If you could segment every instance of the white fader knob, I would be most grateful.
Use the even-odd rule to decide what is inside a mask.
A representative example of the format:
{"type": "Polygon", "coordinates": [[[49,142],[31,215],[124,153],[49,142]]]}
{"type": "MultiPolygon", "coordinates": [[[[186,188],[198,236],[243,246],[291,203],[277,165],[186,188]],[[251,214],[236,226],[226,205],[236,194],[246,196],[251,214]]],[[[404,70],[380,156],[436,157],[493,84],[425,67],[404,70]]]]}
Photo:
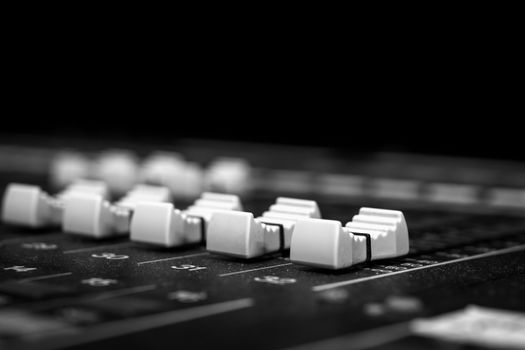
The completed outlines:
{"type": "Polygon", "coordinates": [[[49,195],[38,186],[13,183],[8,186],[5,192],[3,199],[2,220],[7,223],[17,225],[39,228],[48,226],[59,225],[62,220],[63,208],[64,201],[70,196],[78,194],[95,194],[105,198],[108,194],[107,186],[103,183],[98,181],[80,180],[75,181],[62,191],[54,196],[49,195]]]}
{"type": "Polygon", "coordinates": [[[371,208],[364,207],[360,209],[359,214],[354,216],[351,221],[344,225],[355,235],[370,235],[371,243],[371,258],[375,260],[401,256],[407,254],[409,250],[408,228],[402,211],[371,208]]]}
{"type": "Polygon", "coordinates": [[[183,169],[185,162],[180,154],[173,152],[160,152],[160,151],[152,154],[147,157],[142,164],[139,174],[139,178],[141,182],[164,186],[168,187],[168,184],[173,177],[183,169]]]}
{"type": "Polygon", "coordinates": [[[137,205],[131,223],[131,240],[166,247],[172,247],[185,244],[203,242],[206,238],[206,232],[209,221],[216,211],[235,211],[242,210],[240,199],[234,195],[211,193],[203,193],[200,199],[196,200],[195,203],[186,210],[182,211],[175,208],[173,204],[169,203],[141,203],[137,205]]]}
{"type": "Polygon", "coordinates": [[[50,166],[49,175],[52,185],[56,188],[63,188],[80,179],[89,178],[90,174],[90,167],[91,165],[89,159],[81,153],[72,151],[68,151],[64,152],[61,152],[54,157],[50,166]]]}
{"type": "Polygon", "coordinates": [[[205,183],[210,190],[238,194],[242,194],[246,192],[250,189],[251,173],[251,166],[246,160],[239,158],[231,158],[225,157],[223,158],[218,158],[211,163],[207,171],[205,183]]]}
{"type": "Polygon", "coordinates": [[[197,197],[202,192],[204,175],[202,169],[198,164],[185,161],[180,154],[172,152],[156,152],[148,156],[142,165],[139,177],[142,182],[165,186],[169,188],[176,197],[193,198],[197,197]]]}
{"type": "Polygon", "coordinates": [[[252,258],[289,248],[292,232],[297,221],[306,218],[320,218],[320,211],[315,201],[286,198],[281,197],[260,217],[254,218],[253,214],[248,212],[218,212],[213,215],[209,224],[207,239],[207,250],[214,253],[244,258],[252,258]]]}
{"type": "Polygon", "coordinates": [[[294,263],[331,269],[339,269],[346,268],[361,262],[402,256],[407,254],[409,249],[408,230],[403,213],[399,211],[369,208],[361,208],[359,213],[344,228],[339,221],[323,220],[301,220],[296,225],[292,238],[290,258],[294,263]]]}
{"type": "Polygon", "coordinates": [[[104,238],[110,236],[125,234],[129,232],[130,220],[135,207],[142,202],[167,202],[171,201],[171,194],[168,188],[162,187],[146,185],[137,185],[116,203],[112,204],[101,196],[85,194],[77,194],[70,196],[66,199],[64,204],[63,227],[64,232],[89,236],[95,238],[104,238]]]}
{"type": "Polygon", "coordinates": [[[169,186],[172,191],[182,197],[189,198],[194,198],[203,192],[204,184],[204,171],[200,165],[196,163],[190,162],[186,162],[183,171],[173,178],[169,186]]]}
{"type": "Polygon", "coordinates": [[[97,178],[108,184],[110,191],[118,194],[122,194],[128,191],[137,183],[139,170],[137,160],[134,154],[125,150],[111,150],[102,153],[98,159],[94,163],[93,175],[97,178]]]}

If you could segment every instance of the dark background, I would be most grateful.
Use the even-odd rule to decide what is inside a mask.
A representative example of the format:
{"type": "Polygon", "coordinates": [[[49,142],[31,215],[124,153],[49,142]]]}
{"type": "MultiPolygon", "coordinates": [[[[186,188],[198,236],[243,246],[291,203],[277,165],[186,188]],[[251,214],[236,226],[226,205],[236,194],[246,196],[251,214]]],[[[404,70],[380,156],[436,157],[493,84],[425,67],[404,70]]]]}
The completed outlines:
{"type": "Polygon", "coordinates": [[[170,141],[188,137],[321,146],[353,151],[396,150],[415,152],[524,160],[522,119],[523,111],[521,54],[518,46],[509,36],[500,36],[489,30],[444,33],[437,29],[433,32],[419,33],[418,28],[408,28],[404,31],[387,31],[367,37],[316,35],[286,37],[273,42],[207,33],[198,40],[178,37],[111,36],[97,42],[88,34],[65,36],[66,28],[57,28],[54,36],[34,31],[23,37],[13,36],[5,46],[3,77],[3,98],[1,138],[8,139],[20,134],[38,137],[77,137],[103,141],[119,139],[141,143],[170,141]]]}
{"type": "MultiPolygon", "coordinates": [[[[355,151],[394,150],[416,152],[525,160],[523,149],[523,130],[521,123],[523,109],[500,91],[478,89],[460,94],[458,89],[440,82],[438,87],[421,92],[417,89],[392,86],[381,90],[352,91],[342,86],[310,91],[298,90],[288,94],[268,83],[256,91],[248,92],[228,87],[215,87],[216,91],[164,91],[162,86],[152,90],[135,90],[115,85],[116,92],[90,81],[89,87],[69,92],[66,86],[61,88],[40,86],[31,92],[23,91],[8,102],[11,106],[4,110],[3,125],[0,136],[7,139],[17,134],[58,139],[62,137],[98,140],[103,145],[104,140],[121,140],[142,143],[159,143],[186,138],[198,138],[322,146],[355,151]]],[[[517,93],[509,90],[509,95],[517,93]]]]}

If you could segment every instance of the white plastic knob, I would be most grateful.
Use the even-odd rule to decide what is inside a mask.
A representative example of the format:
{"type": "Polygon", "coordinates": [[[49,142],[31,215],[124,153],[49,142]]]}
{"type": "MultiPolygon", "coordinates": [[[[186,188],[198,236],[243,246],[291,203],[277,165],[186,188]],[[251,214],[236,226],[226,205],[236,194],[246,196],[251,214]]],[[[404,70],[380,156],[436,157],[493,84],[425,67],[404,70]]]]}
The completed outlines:
{"type": "Polygon", "coordinates": [[[15,225],[21,225],[35,228],[44,226],[50,222],[52,209],[49,205],[47,198],[47,194],[38,186],[10,183],[4,194],[2,208],[2,220],[7,223],[15,225]]]}
{"type": "Polygon", "coordinates": [[[67,197],[65,200],[63,221],[62,225],[64,232],[84,235],[96,238],[101,238],[110,236],[113,224],[113,216],[111,210],[111,204],[101,196],[97,195],[83,194],[76,194],[67,197]]]}
{"type": "Polygon", "coordinates": [[[207,238],[207,249],[213,253],[244,258],[252,258],[275,252],[289,248],[294,227],[297,220],[320,216],[320,212],[315,201],[304,200],[289,198],[278,198],[273,206],[260,217],[254,218],[252,213],[226,212],[220,212],[214,213],[210,221],[207,238]]]}
{"type": "Polygon", "coordinates": [[[372,259],[381,259],[401,256],[407,254],[409,250],[409,241],[408,228],[402,211],[363,207],[360,209],[359,214],[354,216],[351,222],[345,224],[352,232],[363,233],[370,233],[372,240],[372,259]]]}
{"type": "Polygon", "coordinates": [[[354,256],[353,238],[351,234],[343,229],[341,222],[332,220],[312,219],[304,219],[297,222],[292,237],[290,253],[290,259],[295,263],[330,269],[340,269],[354,265],[354,256]]]}
{"type": "Polygon", "coordinates": [[[77,179],[61,192],[56,195],[57,198],[60,199],[64,198],[71,194],[79,193],[94,194],[99,195],[105,198],[109,197],[109,190],[108,185],[101,181],[91,180],[77,179]]]}
{"type": "Polygon", "coordinates": [[[137,204],[141,202],[172,202],[172,195],[171,191],[167,188],[162,186],[157,186],[140,184],[135,186],[131,190],[127,192],[125,196],[115,203],[116,205],[130,209],[134,209],[137,204]]]}
{"type": "Polygon", "coordinates": [[[136,157],[131,152],[117,150],[113,151],[104,152],[95,163],[94,168],[94,176],[108,184],[111,191],[118,194],[122,194],[129,190],[134,186],[138,179],[138,170],[139,170],[136,157]]]}
{"type": "Polygon", "coordinates": [[[308,217],[313,218],[321,218],[321,214],[318,206],[316,202],[317,201],[283,197],[278,197],[276,200],[276,204],[270,207],[270,211],[274,212],[278,212],[298,214],[308,217]]]}
{"type": "Polygon", "coordinates": [[[90,177],[90,168],[91,164],[88,158],[78,152],[69,151],[71,152],[64,152],[60,153],[52,160],[50,170],[50,179],[53,185],[57,188],[62,188],[70,184],[76,180],[90,177]]]}
{"type": "Polygon", "coordinates": [[[213,193],[203,193],[200,199],[196,200],[194,204],[184,211],[177,210],[172,204],[143,202],[138,204],[135,209],[131,224],[131,240],[166,247],[172,247],[190,243],[195,243],[203,241],[206,237],[207,228],[210,221],[215,212],[226,210],[240,210],[242,206],[238,197],[234,195],[219,194],[213,193]]]}
{"type": "Polygon", "coordinates": [[[209,192],[206,192],[202,193],[201,198],[203,200],[219,202],[229,203],[230,208],[229,206],[228,210],[232,210],[239,211],[243,209],[242,206],[240,198],[236,195],[220,193],[209,192]]]}
{"type": "Polygon", "coordinates": [[[200,165],[196,163],[187,162],[181,170],[175,176],[171,177],[167,185],[173,192],[175,195],[186,198],[194,198],[198,196],[203,191],[204,181],[204,172],[200,165]]]}
{"type": "Polygon", "coordinates": [[[206,184],[209,189],[222,192],[240,194],[247,192],[251,186],[251,167],[246,160],[239,158],[227,158],[225,157],[216,159],[209,167],[206,176],[206,184]]]}
{"type": "Polygon", "coordinates": [[[130,233],[131,231],[130,239],[133,241],[160,245],[167,247],[177,246],[185,242],[182,234],[184,226],[184,220],[180,211],[176,209],[171,203],[162,203],[142,202],[137,205],[131,222],[130,233]]]}
{"type": "Polygon", "coordinates": [[[344,227],[337,221],[310,219],[300,220],[296,223],[292,237],[290,257],[293,262],[300,264],[331,269],[342,269],[367,260],[376,260],[401,256],[407,254],[409,250],[408,230],[403,213],[399,211],[373,208],[361,208],[359,214],[353,217],[353,220],[344,227]]]}
{"type": "Polygon", "coordinates": [[[144,182],[168,187],[175,196],[185,198],[196,197],[201,193],[203,188],[204,174],[200,165],[196,163],[186,162],[180,154],[172,152],[156,152],[147,158],[142,165],[139,178],[144,182]]]}
{"type": "Polygon", "coordinates": [[[246,212],[218,212],[213,215],[209,225],[207,239],[207,250],[211,252],[244,258],[250,258],[262,255],[266,253],[264,247],[263,226],[255,221],[252,213],[246,212]]]}
{"type": "Polygon", "coordinates": [[[146,158],[141,167],[139,178],[143,182],[165,186],[169,185],[171,179],[177,176],[177,175],[184,167],[185,162],[180,154],[173,152],[156,152],[146,158]]]}
{"type": "Polygon", "coordinates": [[[137,185],[117,202],[112,204],[99,195],[76,193],[68,196],[64,201],[63,230],[68,233],[84,235],[94,238],[104,238],[109,236],[127,234],[130,229],[131,214],[138,204],[144,202],[165,202],[171,200],[171,194],[168,188],[158,186],[144,185],[137,185]]]}
{"type": "Polygon", "coordinates": [[[63,203],[67,197],[76,194],[96,194],[104,197],[108,194],[107,186],[103,183],[98,181],[82,180],[76,180],[61,192],[53,197],[49,195],[38,186],[12,183],[8,186],[4,195],[3,202],[2,217],[3,221],[10,224],[26,226],[35,228],[60,224],[62,219],[63,203]]]}

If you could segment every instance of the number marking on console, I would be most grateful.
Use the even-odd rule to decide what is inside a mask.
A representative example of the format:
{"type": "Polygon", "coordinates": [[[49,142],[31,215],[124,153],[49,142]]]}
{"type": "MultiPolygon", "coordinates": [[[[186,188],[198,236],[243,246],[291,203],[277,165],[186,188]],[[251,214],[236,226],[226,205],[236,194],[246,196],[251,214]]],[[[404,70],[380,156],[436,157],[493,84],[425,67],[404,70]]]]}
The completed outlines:
{"type": "Polygon", "coordinates": [[[5,268],[3,269],[7,271],[10,270],[17,272],[27,272],[35,270],[37,270],[37,268],[21,266],[16,265],[18,266],[13,266],[5,268]]]}
{"type": "Polygon", "coordinates": [[[94,277],[94,278],[85,279],[80,282],[83,284],[87,284],[94,287],[103,287],[108,286],[114,284],[116,284],[118,281],[114,279],[107,279],[94,277]]]}
{"type": "Polygon", "coordinates": [[[207,299],[207,293],[205,292],[195,292],[183,290],[179,290],[168,294],[168,299],[171,300],[176,300],[182,303],[192,303],[200,301],[207,299]]]}
{"type": "Polygon", "coordinates": [[[57,245],[52,243],[38,242],[33,242],[29,243],[24,243],[21,245],[22,247],[27,249],[42,250],[53,250],[57,249],[58,246],[57,245]]]}
{"type": "Polygon", "coordinates": [[[177,266],[178,265],[172,266],[170,267],[173,269],[180,270],[195,271],[207,269],[207,267],[202,266],[198,266],[190,264],[184,264],[177,266]]]}
{"type": "Polygon", "coordinates": [[[254,281],[262,283],[266,283],[279,285],[292,284],[297,282],[297,280],[293,278],[283,278],[276,276],[264,276],[262,277],[256,277],[255,276],[254,281]]]}
{"type": "Polygon", "coordinates": [[[97,254],[92,254],[91,257],[96,258],[101,258],[109,260],[120,260],[127,259],[130,257],[127,255],[118,255],[113,253],[103,252],[105,253],[97,254]]]}

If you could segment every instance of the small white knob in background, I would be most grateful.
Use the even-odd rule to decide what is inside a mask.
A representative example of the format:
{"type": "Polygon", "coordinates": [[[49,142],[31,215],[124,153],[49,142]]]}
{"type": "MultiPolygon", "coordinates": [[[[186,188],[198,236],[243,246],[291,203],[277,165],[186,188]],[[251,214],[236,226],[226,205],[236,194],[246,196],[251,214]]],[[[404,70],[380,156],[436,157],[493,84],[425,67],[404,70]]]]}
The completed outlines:
{"type": "Polygon", "coordinates": [[[240,194],[246,193],[251,188],[251,166],[246,160],[239,158],[218,158],[210,164],[206,174],[205,183],[207,189],[214,191],[229,193],[240,194]]]}
{"type": "Polygon", "coordinates": [[[60,189],[65,187],[76,180],[81,179],[89,178],[91,161],[86,156],[79,152],[71,151],[65,151],[57,154],[50,163],[49,176],[52,186],[60,189]]]}
{"type": "Polygon", "coordinates": [[[129,151],[121,150],[111,150],[102,153],[94,164],[93,175],[107,184],[111,192],[122,194],[131,189],[136,183],[138,179],[138,173],[139,169],[135,155],[129,151]]]}

